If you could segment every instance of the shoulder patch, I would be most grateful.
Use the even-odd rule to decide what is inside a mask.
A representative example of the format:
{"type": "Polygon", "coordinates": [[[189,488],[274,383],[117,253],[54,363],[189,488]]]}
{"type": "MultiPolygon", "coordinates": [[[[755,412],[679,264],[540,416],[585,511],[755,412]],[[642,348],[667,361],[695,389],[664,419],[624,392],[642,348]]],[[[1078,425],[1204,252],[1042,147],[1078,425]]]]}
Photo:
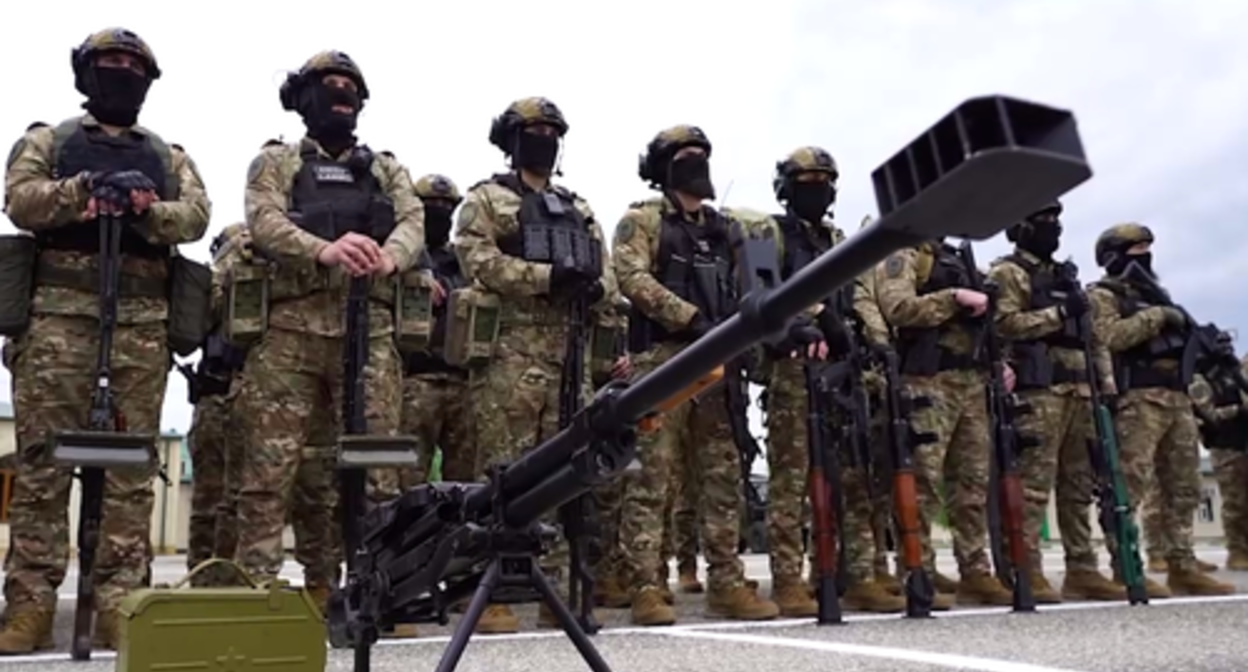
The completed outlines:
{"type": "Polygon", "coordinates": [[[248,167],[247,178],[247,183],[249,184],[255,181],[259,177],[265,166],[266,162],[264,154],[260,154],[255,157],[248,167]]]}
{"type": "Polygon", "coordinates": [[[888,257],[885,263],[885,269],[886,277],[893,279],[900,277],[904,269],[904,260],[901,254],[895,253],[888,257]]]}
{"type": "Polygon", "coordinates": [[[635,226],[631,217],[625,217],[617,226],[615,230],[615,241],[624,242],[631,240],[635,233],[635,226]]]}
{"type": "Polygon", "coordinates": [[[479,212],[478,205],[474,202],[468,201],[461,206],[458,213],[458,227],[463,228],[473,224],[477,219],[479,212]]]}
{"type": "Polygon", "coordinates": [[[10,169],[18,157],[25,149],[28,143],[25,137],[23,137],[18,139],[11,149],[6,160],[6,169],[10,169]]]}

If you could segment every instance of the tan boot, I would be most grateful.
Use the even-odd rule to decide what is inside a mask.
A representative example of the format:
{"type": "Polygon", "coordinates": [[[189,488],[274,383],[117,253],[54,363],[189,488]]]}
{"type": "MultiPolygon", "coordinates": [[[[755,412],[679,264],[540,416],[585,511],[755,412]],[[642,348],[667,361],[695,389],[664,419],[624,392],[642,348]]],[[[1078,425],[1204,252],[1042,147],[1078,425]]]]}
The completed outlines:
{"type": "Polygon", "coordinates": [[[658,586],[660,594],[667,605],[674,605],[675,600],[674,593],[671,591],[669,583],[669,572],[668,565],[665,563],[658,574],[658,586]]]}
{"type": "Polygon", "coordinates": [[[937,593],[956,594],[959,588],[959,582],[938,571],[934,571],[930,573],[932,579],[933,585],[937,593]]]}
{"type": "Polygon", "coordinates": [[[1216,572],[1218,568],[1216,564],[1204,561],[1197,558],[1196,563],[1198,570],[1203,573],[1211,573],[1216,572]]]}
{"type": "Polygon", "coordinates": [[[853,583],[846,590],[842,598],[842,603],[846,611],[862,611],[878,613],[897,613],[905,610],[906,602],[904,597],[894,594],[878,581],[872,580],[853,583]]]}
{"type": "Polygon", "coordinates": [[[649,626],[671,625],[676,622],[676,612],[665,600],[660,589],[654,586],[645,586],[634,594],[631,603],[631,621],[634,625],[649,626]]]}
{"type": "Polygon", "coordinates": [[[319,611],[323,620],[328,620],[328,602],[330,595],[330,589],[325,586],[313,586],[306,589],[311,599],[319,611]]]}
{"type": "Polygon", "coordinates": [[[778,607],[781,615],[788,617],[814,617],[818,612],[818,604],[807,584],[797,578],[787,577],[779,577],[773,582],[772,599],[778,607]]]}
{"type": "Polygon", "coordinates": [[[1076,600],[1107,601],[1118,601],[1127,599],[1126,587],[1122,584],[1114,582],[1097,571],[1082,569],[1068,571],[1063,582],[1061,594],[1065,599],[1076,600]]]}
{"type": "Polygon", "coordinates": [[[384,639],[410,639],[419,637],[419,633],[416,624],[404,623],[394,625],[392,629],[382,631],[379,636],[384,639]]]}
{"type": "Polygon", "coordinates": [[[1062,597],[1052,586],[1044,575],[1038,572],[1031,573],[1032,594],[1034,599],[1037,604],[1057,604],[1062,602],[1062,597]]]}
{"type": "Polygon", "coordinates": [[[485,609],[476,627],[476,632],[483,634],[509,634],[518,632],[519,626],[519,619],[507,604],[490,604],[485,609]]]}
{"type": "Polygon", "coordinates": [[[1154,573],[1164,573],[1168,571],[1168,562],[1164,557],[1150,556],[1147,562],[1147,571],[1154,573]]]}
{"type": "Polygon", "coordinates": [[[956,596],[957,603],[961,605],[985,605],[1008,606],[1013,604],[1013,593],[1004,586],[996,576],[985,573],[964,575],[958,585],[956,596]]]}
{"type": "Polygon", "coordinates": [[[775,602],[758,596],[757,592],[743,583],[735,587],[720,591],[711,590],[707,595],[706,614],[737,620],[772,620],[780,614],[780,608],[775,602]]]}
{"type": "Polygon", "coordinates": [[[1171,570],[1167,576],[1167,586],[1174,595],[1183,596],[1196,596],[1227,595],[1235,593],[1235,585],[1219,582],[1198,569],[1191,569],[1171,570]]]}
{"type": "Polygon", "coordinates": [[[631,597],[629,593],[621,584],[617,576],[609,575],[596,582],[594,590],[596,606],[614,609],[628,608],[631,603],[631,597]]]}
{"type": "Polygon", "coordinates": [[[697,576],[696,567],[692,568],[682,568],[679,573],[678,580],[678,590],[683,593],[690,594],[700,594],[704,592],[704,586],[697,576]]]}
{"type": "Polygon", "coordinates": [[[113,610],[96,613],[93,622],[93,629],[91,645],[94,650],[116,650],[119,640],[119,633],[117,613],[113,610]]]}
{"type": "Polygon", "coordinates": [[[54,611],[31,604],[24,604],[17,606],[10,606],[4,628],[0,633],[0,655],[16,655],[33,653],[34,651],[54,648],[53,631],[54,611]]]}
{"type": "Polygon", "coordinates": [[[1233,551],[1228,554],[1225,568],[1229,571],[1248,571],[1248,552],[1240,551],[1233,551]]]}
{"type": "Polygon", "coordinates": [[[876,571],[874,574],[874,583],[888,592],[893,595],[902,595],[904,589],[900,580],[886,571],[876,571]]]}

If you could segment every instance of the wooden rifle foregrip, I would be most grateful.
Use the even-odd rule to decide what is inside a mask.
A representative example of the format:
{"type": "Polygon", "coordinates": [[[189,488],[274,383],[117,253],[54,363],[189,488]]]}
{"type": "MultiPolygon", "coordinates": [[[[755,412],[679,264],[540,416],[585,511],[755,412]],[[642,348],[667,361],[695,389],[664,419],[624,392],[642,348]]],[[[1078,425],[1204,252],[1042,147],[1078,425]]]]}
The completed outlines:
{"type": "Polygon", "coordinates": [[[641,433],[655,433],[662,427],[662,414],[669,412],[701,394],[711,387],[719,383],[724,378],[724,367],[720,365],[688,387],[683,389],[656,406],[650,414],[642,418],[638,423],[638,428],[641,433]]]}
{"type": "Polygon", "coordinates": [[[917,489],[914,472],[908,470],[897,472],[894,476],[894,502],[901,546],[903,566],[912,569],[922,566],[922,548],[919,535],[919,522],[917,489]]]}

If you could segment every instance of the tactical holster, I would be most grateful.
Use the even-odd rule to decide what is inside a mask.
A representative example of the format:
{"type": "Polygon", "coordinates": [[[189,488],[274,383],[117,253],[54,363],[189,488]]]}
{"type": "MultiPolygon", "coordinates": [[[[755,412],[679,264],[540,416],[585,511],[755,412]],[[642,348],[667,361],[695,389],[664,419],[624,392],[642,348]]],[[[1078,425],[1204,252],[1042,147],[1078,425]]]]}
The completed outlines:
{"type": "Polygon", "coordinates": [[[268,264],[240,263],[228,268],[223,284],[225,295],[223,330],[225,338],[236,347],[247,347],[258,341],[267,328],[271,281],[271,270],[268,264]]]}
{"type": "Polygon", "coordinates": [[[419,270],[410,270],[397,276],[395,280],[394,319],[396,340],[398,348],[402,354],[406,355],[427,350],[431,339],[434,320],[433,313],[432,279],[424,272],[419,270]]]}
{"type": "Polygon", "coordinates": [[[444,359],[452,366],[471,369],[483,367],[492,360],[500,332],[501,316],[501,303],[498,295],[478,291],[470,286],[452,291],[447,300],[447,329],[444,359]]]}
{"type": "Polygon", "coordinates": [[[168,291],[168,316],[167,339],[170,348],[176,355],[184,357],[194,352],[207,338],[212,326],[211,301],[212,269],[206,265],[176,254],[169,260],[168,291]]]}

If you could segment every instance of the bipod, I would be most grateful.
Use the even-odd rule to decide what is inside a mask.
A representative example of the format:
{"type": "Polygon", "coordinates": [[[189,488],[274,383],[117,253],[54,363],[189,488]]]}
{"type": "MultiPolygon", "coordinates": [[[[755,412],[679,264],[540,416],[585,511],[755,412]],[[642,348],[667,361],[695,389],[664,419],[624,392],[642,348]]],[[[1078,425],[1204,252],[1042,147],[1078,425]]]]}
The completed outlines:
{"type": "Polygon", "coordinates": [[[150,465],[155,458],[156,434],[127,433],[124,418],[116,407],[111,385],[111,351],[116,327],[122,223],[117,215],[101,214],[99,218],[100,248],[97,260],[100,275],[99,298],[99,336],[95,387],[93,391],[87,429],[53,431],[50,436],[52,458],[58,464],[77,469],[81,488],[77,541],[79,549],[79,570],[71,655],[74,660],[90,660],[92,647],[91,627],[95,607],[93,576],[94,561],[100,535],[106,468],[141,468],[150,465]]]}
{"type": "Polygon", "coordinates": [[[499,589],[529,588],[535,590],[555,617],[563,630],[593,672],[612,672],[570,609],[557,594],[552,584],[535,561],[536,552],[543,542],[536,530],[520,532],[494,529],[481,531],[494,549],[516,549],[495,551],[479,584],[436,668],[436,672],[454,672],[486,608],[491,602],[494,592],[499,589]],[[516,546],[530,546],[522,551],[516,546]]]}

